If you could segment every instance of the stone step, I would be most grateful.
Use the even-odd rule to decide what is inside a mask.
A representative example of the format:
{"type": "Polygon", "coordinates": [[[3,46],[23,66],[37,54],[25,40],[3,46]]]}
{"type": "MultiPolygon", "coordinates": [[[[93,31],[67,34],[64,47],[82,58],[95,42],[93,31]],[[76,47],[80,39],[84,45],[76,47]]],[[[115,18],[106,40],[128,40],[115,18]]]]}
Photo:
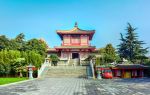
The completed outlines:
{"type": "Polygon", "coordinates": [[[62,69],[60,68],[64,69],[62,68],[67,69],[82,69],[87,67],[84,66],[50,66],[47,68],[52,69],[62,69]]]}
{"type": "Polygon", "coordinates": [[[72,75],[70,74],[77,74],[75,75],[80,74],[86,74],[84,72],[80,72],[76,73],[72,72],[74,73],[62,72],[64,73],[58,72],[47,72],[46,75],[56,74],[59,75],[57,74],[65,75],[63,74],[70,75],[68,74],[72,75]]]}
{"type": "Polygon", "coordinates": [[[48,78],[52,78],[63,77],[67,77],[80,78],[86,78],[88,76],[84,75],[47,75],[43,77],[48,78]]]}
{"type": "Polygon", "coordinates": [[[47,73],[66,73],[70,74],[74,73],[78,74],[76,73],[84,73],[86,71],[84,70],[76,70],[72,71],[68,70],[48,70],[47,73]]]}
{"type": "Polygon", "coordinates": [[[69,65],[70,66],[74,65],[78,66],[79,64],[79,59],[70,59],[69,62],[68,66],[69,65]]]}
{"type": "Polygon", "coordinates": [[[86,67],[82,66],[74,66],[76,67],[72,66],[52,66],[47,68],[47,72],[45,73],[44,77],[86,77],[86,67]]]}

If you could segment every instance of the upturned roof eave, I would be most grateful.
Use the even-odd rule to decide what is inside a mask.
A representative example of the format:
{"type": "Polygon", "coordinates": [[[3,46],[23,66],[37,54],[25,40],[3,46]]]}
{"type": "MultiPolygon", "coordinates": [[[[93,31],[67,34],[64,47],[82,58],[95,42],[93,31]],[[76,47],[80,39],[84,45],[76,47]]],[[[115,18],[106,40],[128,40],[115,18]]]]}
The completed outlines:
{"type": "Polygon", "coordinates": [[[57,33],[61,39],[62,41],[63,39],[62,35],[71,35],[76,34],[83,35],[81,34],[88,35],[89,35],[89,40],[92,40],[93,36],[95,32],[95,31],[91,32],[57,32],[57,33]]]}
{"type": "Polygon", "coordinates": [[[62,34],[94,34],[95,32],[96,31],[92,31],[90,32],[58,32],[56,33],[61,35],[62,34]]]}
{"type": "Polygon", "coordinates": [[[72,28],[74,29],[66,30],[56,30],[57,33],[74,33],[77,32],[75,33],[85,32],[86,33],[95,32],[95,30],[83,30],[77,27],[72,28]],[[81,32],[78,32],[79,31],[81,32]]]}

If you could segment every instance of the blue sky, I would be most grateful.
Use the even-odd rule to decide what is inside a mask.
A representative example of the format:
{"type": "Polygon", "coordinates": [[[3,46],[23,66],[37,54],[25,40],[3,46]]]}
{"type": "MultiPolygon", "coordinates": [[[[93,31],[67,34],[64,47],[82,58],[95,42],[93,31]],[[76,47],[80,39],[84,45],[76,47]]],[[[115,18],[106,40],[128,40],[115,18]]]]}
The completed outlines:
{"type": "Polygon", "coordinates": [[[7,37],[13,38],[18,34],[22,32],[26,35],[25,36],[26,40],[33,38],[44,38],[50,47],[57,46],[61,44],[61,41],[59,37],[56,33],[56,30],[65,29],[69,29],[73,28],[75,22],[77,21],[80,28],[83,29],[87,30],[92,29],[96,30],[96,32],[93,38],[92,45],[94,45],[98,48],[104,47],[106,44],[111,43],[116,47],[119,44],[120,34],[121,33],[125,34],[126,33],[125,29],[127,25],[127,22],[130,22],[133,26],[138,28],[137,32],[140,37],[139,38],[139,39],[144,41],[147,43],[144,47],[150,47],[150,37],[149,39],[150,33],[150,0],[0,0],[0,34],[3,35],[3,34],[9,36],[7,37]]]}

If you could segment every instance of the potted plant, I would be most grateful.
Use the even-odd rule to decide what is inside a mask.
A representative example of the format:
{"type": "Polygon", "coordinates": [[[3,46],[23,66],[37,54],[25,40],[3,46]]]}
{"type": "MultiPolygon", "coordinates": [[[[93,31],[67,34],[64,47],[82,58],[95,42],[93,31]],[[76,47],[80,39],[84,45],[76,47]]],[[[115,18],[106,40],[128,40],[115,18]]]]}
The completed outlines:
{"type": "Polygon", "coordinates": [[[51,56],[50,54],[50,59],[52,63],[52,65],[57,66],[57,64],[59,60],[58,56],[56,54],[52,54],[51,56]]]}

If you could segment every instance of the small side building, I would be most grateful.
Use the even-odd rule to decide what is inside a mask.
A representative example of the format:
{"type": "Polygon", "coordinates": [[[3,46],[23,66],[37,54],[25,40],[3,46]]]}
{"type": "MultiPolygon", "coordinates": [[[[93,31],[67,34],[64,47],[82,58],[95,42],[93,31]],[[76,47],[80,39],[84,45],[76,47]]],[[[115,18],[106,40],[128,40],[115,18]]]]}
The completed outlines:
{"type": "Polygon", "coordinates": [[[148,69],[146,68],[148,67],[140,64],[118,64],[117,66],[110,68],[112,69],[113,77],[116,78],[140,78],[144,77],[144,70],[148,69]]]}

